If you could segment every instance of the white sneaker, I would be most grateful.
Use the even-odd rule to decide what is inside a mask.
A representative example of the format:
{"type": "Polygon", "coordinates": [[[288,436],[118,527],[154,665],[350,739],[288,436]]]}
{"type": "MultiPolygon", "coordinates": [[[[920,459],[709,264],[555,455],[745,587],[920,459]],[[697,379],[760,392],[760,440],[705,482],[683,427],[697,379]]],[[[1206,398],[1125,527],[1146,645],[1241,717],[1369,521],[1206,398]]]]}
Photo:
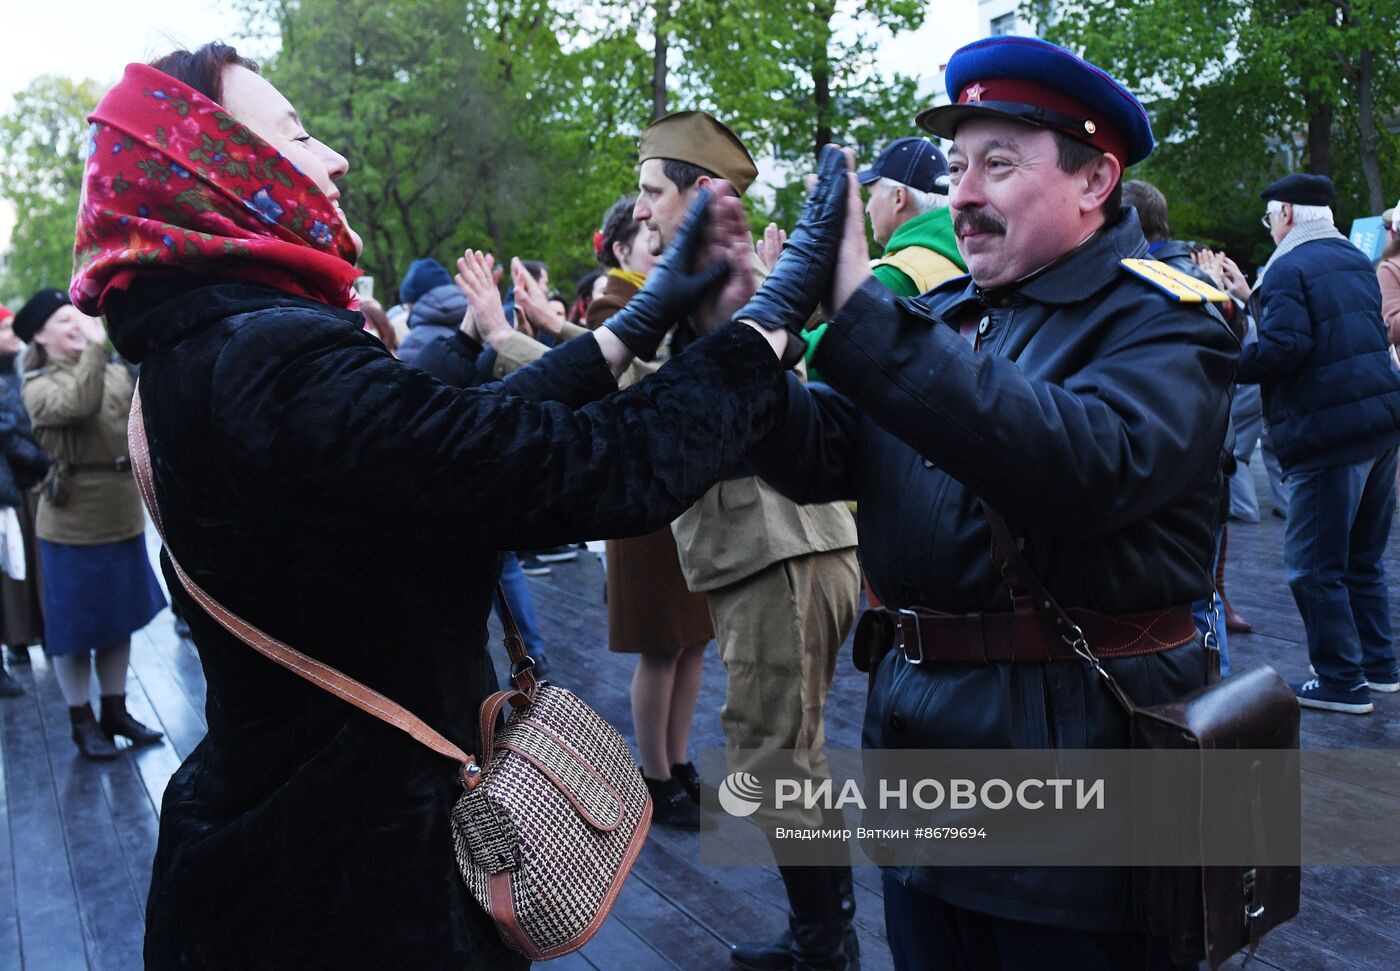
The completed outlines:
{"type": "MultiPolygon", "coordinates": [[[[1370,690],[1385,693],[1400,693],[1400,681],[1376,682],[1368,680],[1367,684],[1370,690]]],[[[1317,673],[1313,665],[1309,664],[1309,673],[1315,676],[1317,673]]]]}
{"type": "Polygon", "coordinates": [[[1322,685],[1317,677],[1301,684],[1292,686],[1300,706],[1322,710],[1356,714],[1368,714],[1375,710],[1368,693],[1363,693],[1364,688],[1358,688],[1351,692],[1339,692],[1322,685]]]}

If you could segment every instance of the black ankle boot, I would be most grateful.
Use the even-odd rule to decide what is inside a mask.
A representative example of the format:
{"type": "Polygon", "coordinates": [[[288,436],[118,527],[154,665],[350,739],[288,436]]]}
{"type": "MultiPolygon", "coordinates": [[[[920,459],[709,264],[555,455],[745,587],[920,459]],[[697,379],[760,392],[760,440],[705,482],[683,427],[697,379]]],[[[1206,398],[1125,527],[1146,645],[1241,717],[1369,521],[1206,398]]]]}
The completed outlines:
{"type": "Polygon", "coordinates": [[[688,761],[684,763],[671,765],[671,775],[673,779],[677,779],[686,791],[690,799],[698,805],[701,801],[700,794],[700,779],[698,771],[693,762],[688,761]]]}
{"type": "MultiPolygon", "coordinates": [[[[794,966],[794,956],[795,942],[793,932],[790,927],[772,941],[764,943],[741,943],[731,947],[731,961],[735,967],[750,971],[790,971],[794,966]]],[[[843,934],[841,944],[846,960],[845,971],[860,971],[860,951],[857,933],[851,921],[843,919],[843,934]]]]}
{"type": "Polygon", "coordinates": [[[791,906],[790,931],[793,941],[791,952],[795,971],[859,971],[859,947],[853,923],[855,907],[850,866],[818,867],[779,867],[791,906]]]}
{"type": "Polygon", "coordinates": [[[793,966],[793,952],[794,941],[792,933],[790,929],[784,931],[775,939],[768,942],[753,942],[736,944],[731,949],[731,961],[734,966],[749,971],[789,971],[793,966]]]}
{"type": "Polygon", "coordinates": [[[163,738],[163,734],[142,724],[129,714],[126,708],[125,695],[101,696],[101,712],[100,729],[110,739],[118,735],[126,737],[135,745],[145,745],[157,743],[163,738]]]}
{"type": "Polygon", "coordinates": [[[689,795],[682,783],[674,776],[666,780],[659,780],[643,777],[653,801],[653,813],[652,822],[659,825],[688,830],[700,830],[700,812],[699,805],[691,800],[689,795]]]}
{"type": "Polygon", "coordinates": [[[797,867],[779,865],[779,872],[783,879],[790,906],[789,929],[769,943],[741,943],[731,949],[731,961],[738,967],[753,971],[859,971],[859,947],[852,921],[855,906],[849,867],[797,867]]]}
{"type": "Polygon", "coordinates": [[[107,760],[115,758],[119,752],[111,740],[100,728],[89,704],[69,707],[73,738],[81,754],[87,758],[97,760],[107,760]]]}
{"type": "Polygon", "coordinates": [[[791,968],[795,971],[849,971],[851,966],[844,949],[845,928],[841,921],[808,923],[798,921],[795,916],[790,919],[790,931],[793,941],[791,968]]]}

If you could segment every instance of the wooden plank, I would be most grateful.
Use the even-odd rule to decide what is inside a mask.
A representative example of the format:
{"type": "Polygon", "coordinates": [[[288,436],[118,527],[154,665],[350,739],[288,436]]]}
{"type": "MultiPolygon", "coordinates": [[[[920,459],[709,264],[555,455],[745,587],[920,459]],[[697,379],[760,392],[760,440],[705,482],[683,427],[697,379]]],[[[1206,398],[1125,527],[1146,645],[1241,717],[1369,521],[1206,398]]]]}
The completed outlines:
{"type": "MultiPolygon", "coordinates": [[[[594,937],[580,952],[593,964],[600,968],[623,969],[630,971],[668,971],[679,966],[660,955],[646,940],[611,914],[594,937]]],[[[653,936],[663,932],[666,928],[651,928],[647,936],[653,936]]]]}
{"type": "Polygon", "coordinates": [[[34,684],[52,678],[45,661],[36,656],[30,673],[18,672],[28,692],[24,697],[8,700],[0,709],[0,727],[6,759],[7,811],[11,838],[11,855],[17,896],[16,909],[24,966],[52,971],[87,971],[88,963],[77,896],[69,866],[68,850],[55,789],[54,770],[65,771],[78,756],[70,739],[56,752],[49,753],[34,684]]]}
{"type": "Polygon", "coordinates": [[[181,682],[192,675],[181,675],[168,664],[164,654],[150,637],[142,632],[133,638],[131,668],[148,708],[141,713],[156,720],[154,726],[165,732],[167,741],[174,749],[180,760],[184,759],[203,738],[207,730],[202,708],[195,708],[181,682]]]}
{"type": "MultiPolygon", "coordinates": [[[[157,814],[166,785],[183,760],[203,738],[206,730],[202,709],[194,708],[187,692],[181,686],[181,677],[166,664],[144,630],[133,637],[132,676],[128,686],[129,700],[140,706],[138,718],[149,718],[151,725],[167,733],[164,745],[144,747],[130,754],[152,805],[157,814]]],[[[162,614],[153,624],[157,624],[168,614],[162,614]]]]}
{"type": "MultiPolygon", "coordinates": [[[[117,763],[100,768],[77,765],[48,663],[36,653],[35,672],[16,672],[28,686],[40,681],[40,694],[0,704],[0,811],[9,839],[0,839],[0,967],[8,967],[17,946],[28,968],[66,969],[92,966],[122,966],[113,955],[132,956],[134,931],[111,930],[125,950],[107,943],[109,916],[88,899],[99,887],[129,899],[125,914],[130,927],[139,929],[156,837],[160,797],[170,776],[204,733],[205,684],[196,651],[174,636],[168,612],[135,637],[129,703],[134,713],[170,733],[170,744],[126,752],[117,763]],[[69,860],[70,845],[106,862],[111,874],[69,860]],[[83,947],[85,917],[89,943],[83,947]]],[[[567,971],[666,968],[723,969],[732,942],[768,939],[784,927],[786,906],[781,882],[773,866],[707,867],[698,862],[699,836],[657,827],[603,932],[584,950],[549,964],[567,971]]],[[[1303,914],[1266,939],[1259,966],[1281,969],[1400,967],[1400,868],[1306,869],[1303,914]]],[[[581,695],[634,743],[629,683],[637,659],[607,652],[603,576],[595,557],[581,553],[577,561],[553,565],[552,575],[529,580],[555,680],[581,695]]],[[[1227,579],[1231,600],[1258,628],[1254,635],[1231,635],[1236,671],[1268,663],[1292,681],[1307,677],[1306,634],[1282,574],[1283,522],[1267,515],[1259,525],[1232,524],[1227,579]]],[[[1363,718],[1305,711],[1301,730],[1305,747],[1393,746],[1400,735],[1400,696],[1376,696],[1377,713],[1363,718]]],[[[831,748],[859,748],[867,681],[851,667],[848,643],[843,649],[828,702],[827,739],[831,748]]],[[[892,965],[884,938],[882,888],[877,868],[856,869],[857,921],[866,971],[883,971],[892,965]]],[[[713,646],[706,653],[699,705],[689,738],[691,755],[725,746],[719,714],[727,678],[713,646]]],[[[505,660],[494,619],[491,654],[503,679],[505,660]]],[[[1400,551],[1393,544],[1385,562],[1400,577],[1400,551]]],[[[1400,589],[1391,598],[1400,617],[1400,589]]]]}
{"type": "Polygon", "coordinates": [[[144,917],[158,832],[158,808],[153,802],[135,760],[146,755],[144,750],[127,753],[120,770],[103,775],[101,789],[112,818],[122,862],[138,908],[144,917]]]}
{"type": "Polygon", "coordinates": [[[629,880],[620,895],[613,911],[613,918],[618,920],[639,936],[647,940],[651,947],[665,959],[680,968],[705,967],[723,968],[728,961],[729,945],[680,910],[677,906],[641,880],[629,880]]]}
{"type": "Polygon", "coordinates": [[[771,931],[771,924],[756,913],[745,895],[732,893],[722,881],[723,871],[714,868],[703,874],[699,867],[678,859],[663,846],[650,842],[639,857],[633,872],[633,879],[639,879],[675,905],[677,909],[726,942],[764,939],[771,931]]]}
{"type": "MultiPolygon", "coordinates": [[[[9,809],[7,765],[5,755],[5,731],[0,726],[0,818],[5,824],[0,832],[0,967],[20,968],[21,954],[15,878],[11,844],[16,835],[13,831],[9,809]]],[[[24,704],[22,699],[0,699],[0,715],[11,707],[24,704]]],[[[16,680],[32,685],[32,680],[17,673],[16,680]]],[[[21,785],[25,780],[18,780],[21,785]]]]}
{"type": "Polygon", "coordinates": [[[76,754],[67,709],[55,679],[42,679],[35,690],[46,743],[53,758],[53,770],[59,815],[66,839],[68,863],[76,895],[90,967],[97,971],[138,971],[142,966],[144,912],[128,874],[119,839],[103,789],[103,778],[131,772],[125,753],[114,760],[103,762],[87,760],[76,754]]]}
{"type": "Polygon", "coordinates": [[[546,966],[551,971],[593,971],[599,967],[589,961],[579,950],[570,954],[550,960],[546,966]]]}

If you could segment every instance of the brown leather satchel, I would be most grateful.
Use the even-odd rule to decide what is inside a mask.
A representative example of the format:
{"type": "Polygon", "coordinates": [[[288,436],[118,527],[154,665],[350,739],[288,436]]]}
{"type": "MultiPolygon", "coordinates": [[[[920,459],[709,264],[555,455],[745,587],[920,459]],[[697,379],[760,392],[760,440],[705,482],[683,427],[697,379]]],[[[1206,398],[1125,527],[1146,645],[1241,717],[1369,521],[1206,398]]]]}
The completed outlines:
{"type": "MultiPolygon", "coordinates": [[[[653,809],[642,775],[619,733],[571,692],[534,678],[533,666],[499,585],[501,614],[514,688],[493,693],[480,708],[480,733],[485,749],[479,761],[395,702],[333,668],[300,653],[231,613],[201,589],[183,570],[167,544],[170,563],[187,593],[221,626],[267,658],[401,731],[455,763],[464,790],[451,811],[452,850],[467,888],[495,921],[505,942],[533,960],[551,959],[582,947],[604,923],[645,841],[653,809]],[[513,712],[499,730],[496,720],[508,702],[513,712]]],[[[163,540],[165,535],[155,495],[138,387],[132,406],[128,431],[130,453],[141,495],[163,540]]]]}
{"type": "MultiPolygon", "coordinates": [[[[1096,656],[1084,633],[1047,590],[1025,560],[1003,517],[983,502],[992,530],[992,556],[1014,594],[1019,588],[1030,595],[1048,630],[1061,639],[1092,667],[1128,716],[1132,748],[1183,751],[1298,749],[1300,712],[1295,694],[1273,669],[1268,666],[1219,681],[1219,651],[1210,634],[1206,639],[1208,684],[1172,702],[1144,707],[1136,705],[1096,656]]],[[[1297,915],[1301,896],[1301,871],[1299,866],[1137,866],[1133,872],[1133,904],[1136,922],[1143,931],[1168,941],[1174,962],[1205,961],[1213,971],[1241,949],[1248,948],[1251,958],[1267,931],[1297,915]]],[[[1210,823],[1206,811],[1189,814],[1159,814],[1154,824],[1180,827],[1178,844],[1201,846],[1202,828],[1210,823]]],[[[1272,805],[1256,796],[1249,836],[1259,848],[1269,827],[1264,817],[1275,811],[1297,813],[1297,792],[1292,793],[1293,806],[1272,805]]],[[[1150,802],[1137,807],[1138,811],[1151,812],[1150,802]]]]}

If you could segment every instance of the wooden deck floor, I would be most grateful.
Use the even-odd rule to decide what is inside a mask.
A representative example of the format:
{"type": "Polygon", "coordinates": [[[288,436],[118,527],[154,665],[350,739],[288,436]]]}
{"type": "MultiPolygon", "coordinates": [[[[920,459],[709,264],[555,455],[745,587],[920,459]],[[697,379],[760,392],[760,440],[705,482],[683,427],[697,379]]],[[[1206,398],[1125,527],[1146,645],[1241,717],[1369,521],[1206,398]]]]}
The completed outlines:
{"type": "MultiPolygon", "coordinates": [[[[108,764],[78,759],[68,733],[66,711],[51,669],[37,649],[31,666],[14,669],[28,694],[0,706],[0,970],[139,969],[145,900],[162,792],[167,780],[204,733],[204,684],[195,650],[175,637],[168,612],[134,638],[129,705],[136,716],[165,730],[170,744],[131,752],[108,764]]],[[[658,969],[724,970],[730,943],[771,936],[784,925],[783,891],[775,868],[719,869],[698,865],[698,837],[656,827],[607,925],[583,951],[552,963],[555,968],[642,971],[658,969]]],[[[1400,966],[1400,868],[1312,868],[1305,872],[1303,910],[1298,919],[1271,934],[1260,953],[1262,966],[1281,969],[1394,969],[1400,966]]],[[[633,659],[607,653],[601,570],[594,556],[586,554],[533,582],[555,679],[581,694],[630,737],[628,689],[633,659]]],[[[1295,681],[1307,675],[1300,620],[1281,575],[1282,522],[1266,515],[1263,524],[1231,526],[1228,587],[1236,606],[1255,623],[1257,633],[1231,640],[1236,671],[1267,662],[1295,681]]],[[[1400,695],[1377,695],[1377,712],[1368,718],[1303,712],[1305,747],[1400,746],[1400,695]]],[[[832,747],[858,747],[865,678],[850,666],[848,651],[840,665],[829,708],[827,737],[832,747]]],[[[858,922],[866,971],[885,971],[893,966],[884,939],[878,871],[857,870],[858,922]]],[[[724,694],[725,673],[711,649],[692,737],[692,750],[724,746],[717,714],[724,694]]],[[[1400,577],[1400,546],[1393,540],[1388,562],[1391,578],[1400,577]]],[[[1400,620],[1400,587],[1392,583],[1392,616],[1400,620]]]]}

